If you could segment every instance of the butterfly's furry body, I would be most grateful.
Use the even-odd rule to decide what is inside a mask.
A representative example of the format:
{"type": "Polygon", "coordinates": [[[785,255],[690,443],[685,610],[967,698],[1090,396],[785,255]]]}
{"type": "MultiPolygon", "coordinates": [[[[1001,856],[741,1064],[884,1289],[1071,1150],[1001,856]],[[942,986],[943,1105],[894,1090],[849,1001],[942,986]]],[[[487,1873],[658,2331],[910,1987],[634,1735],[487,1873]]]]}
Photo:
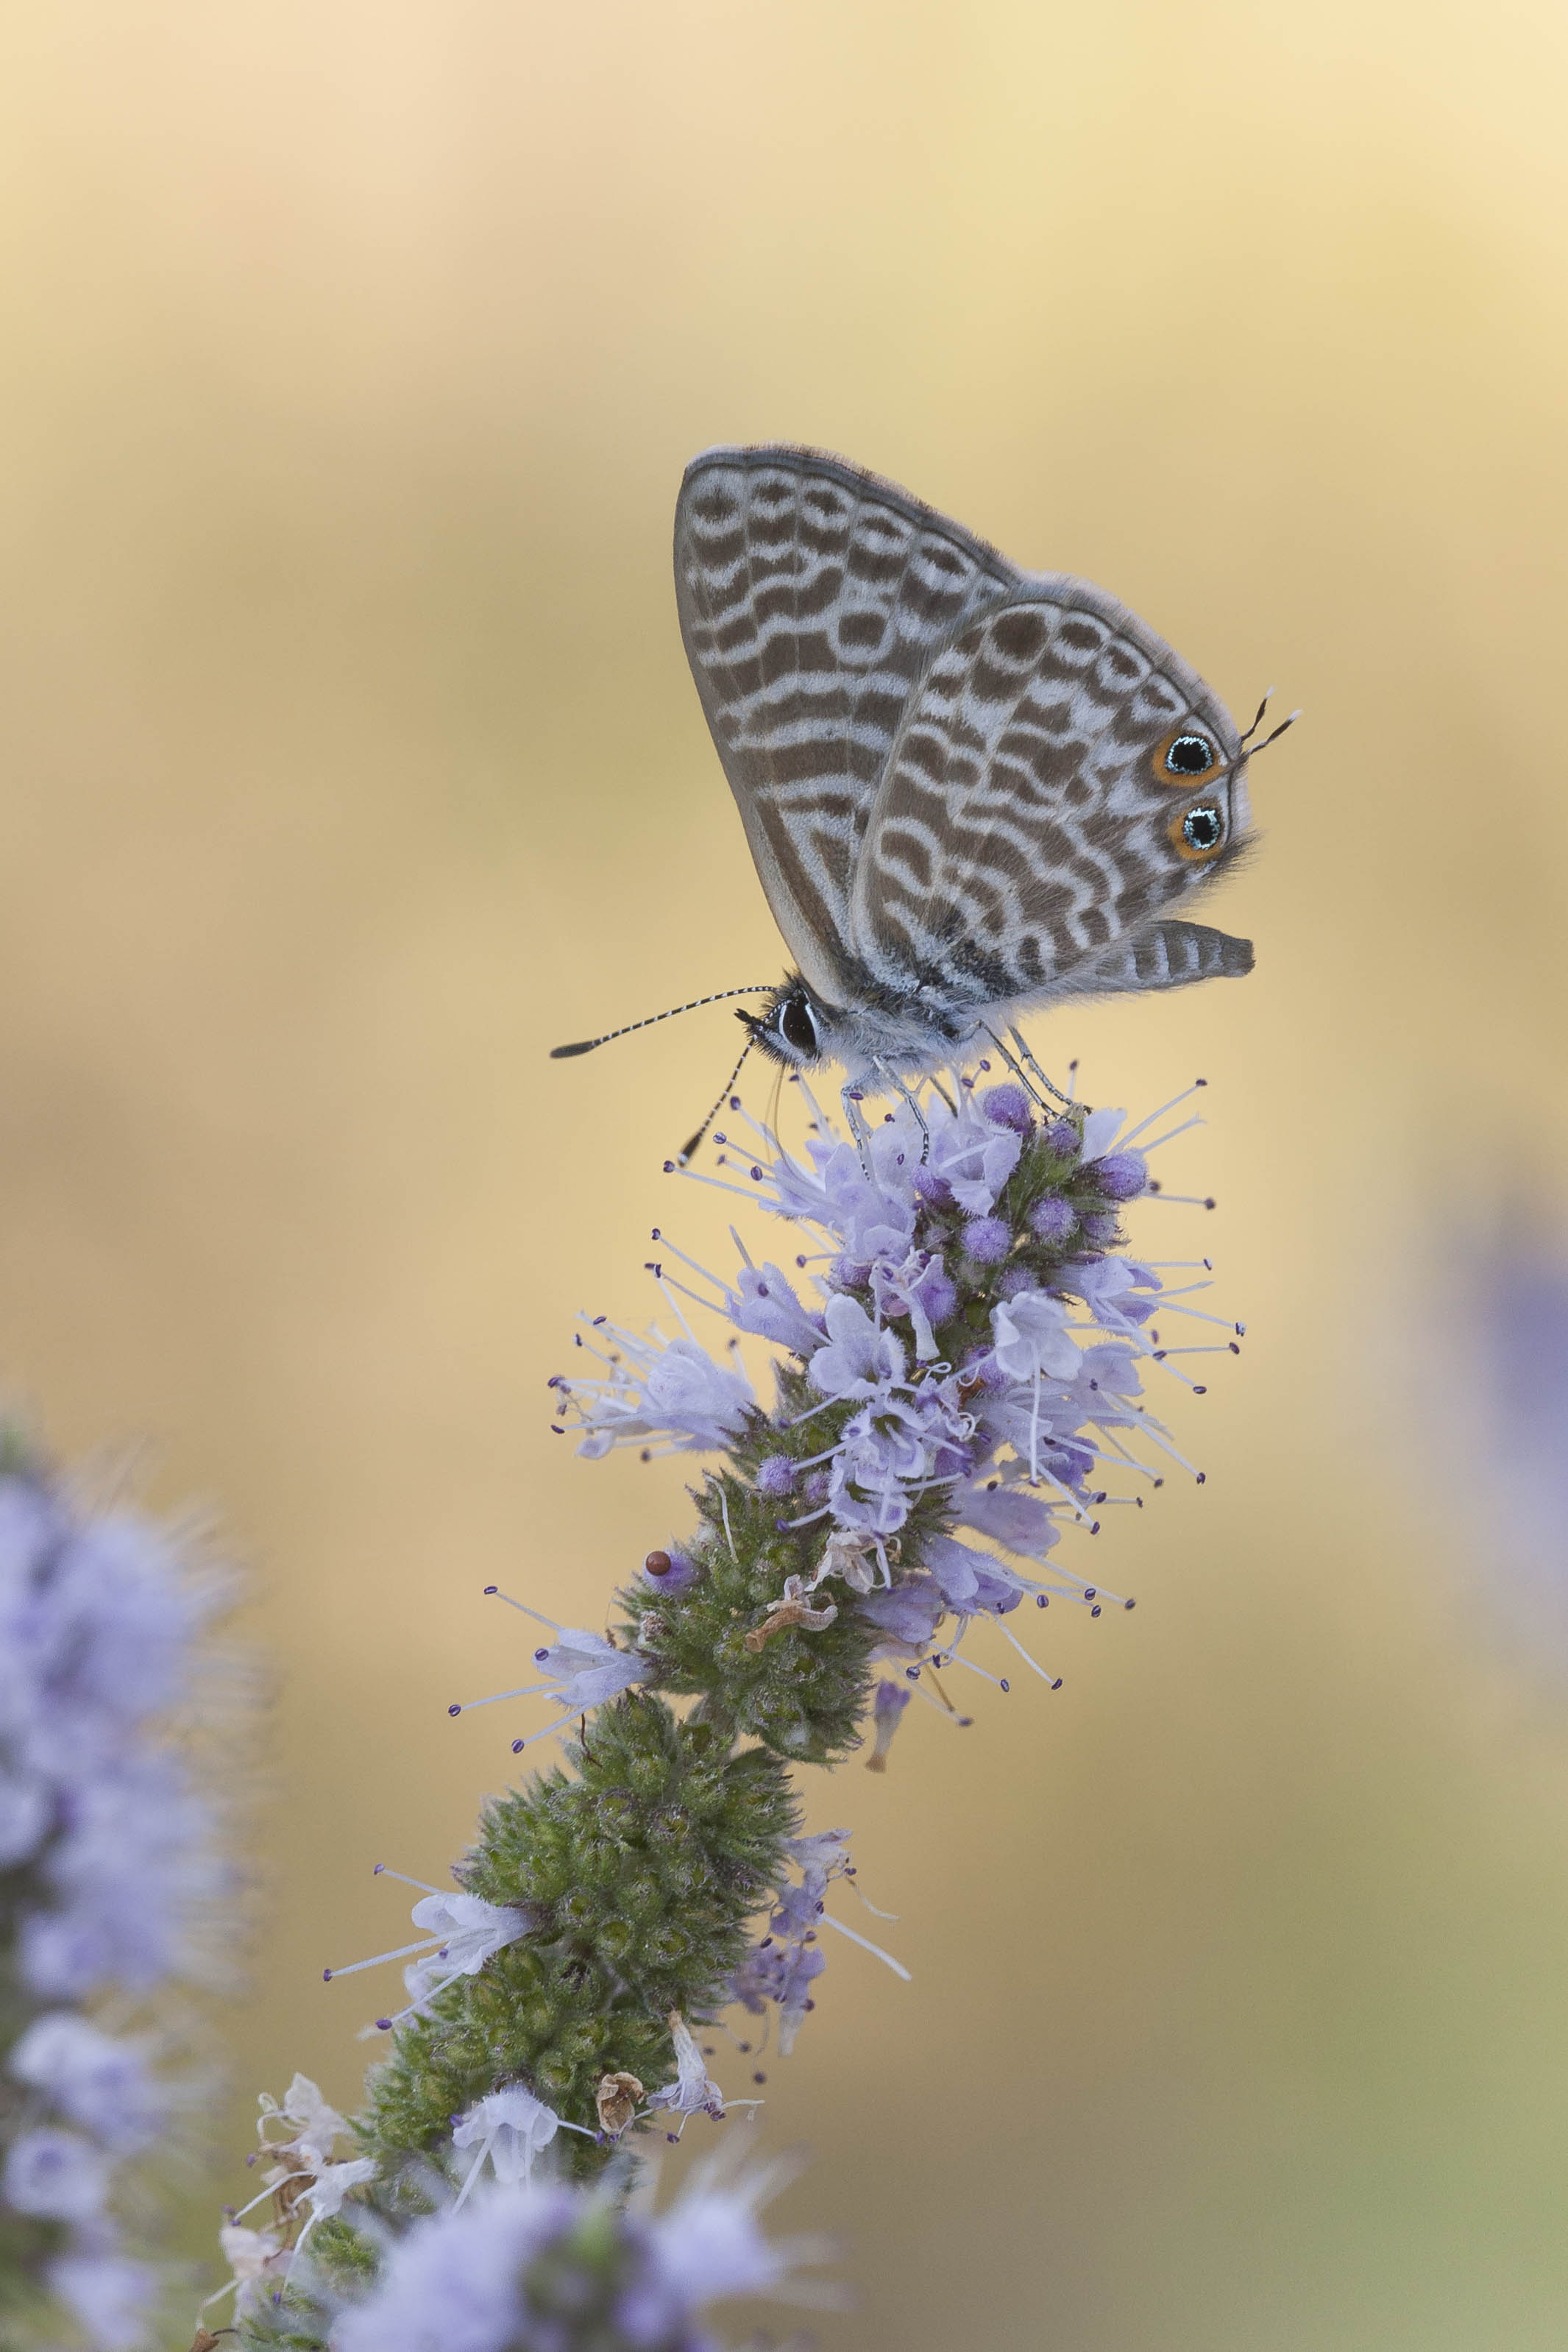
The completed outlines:
{"type": "MultiPolygon", "coordinates": [[[[947,977],[908,991],[895,991],[863,970],[852,971],[852,1002],[842,1005],[821,1000],[799,972],[788,973],[760,1016],[740,1015],[763,1054],[795,1071],[834,1062],[843,1068],[850,1087],[869,1094],[884,1094],[894,1083],[938,1076],[1006,1034],[1026,1017],[1064,996],[1089,997],[1113,986],[1093,968],[1063,975],[1047,991],[1015,999],[986,989],[978,973],[974,996],[959,1002],[947,977]]],[[[1168,922],[1155,926],[1126,951],[1141,964],[1145,989],[1167,988],[1205,977],[1239,976],[1252,968],[1251,944],[1195,924],[1168,922]]]]}

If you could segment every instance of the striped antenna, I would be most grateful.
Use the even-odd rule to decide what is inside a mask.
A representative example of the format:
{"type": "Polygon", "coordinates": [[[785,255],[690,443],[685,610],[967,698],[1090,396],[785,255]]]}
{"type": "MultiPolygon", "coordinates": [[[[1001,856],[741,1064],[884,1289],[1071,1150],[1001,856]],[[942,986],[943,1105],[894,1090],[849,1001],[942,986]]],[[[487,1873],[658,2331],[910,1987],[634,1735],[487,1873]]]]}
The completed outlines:
{"type": "Polygon", "coordinates": [[[1271,687],[1262,698],[1253,721],[1240,740],[1240,747],[1249,759],[1268,747],[1286,732],[1303,714],[1301,709],[1295,710],[1260,743],[1251,744],[1251,739],[1261,726],[1268,705],[1275,689],[1271,687]]]}
{"type": "MultiPolygon", "coordinates": [[[[699,1128],[677,1155],[677,1165],[684,1169],[689,1162],[706,1134],[720,1108],[724,1105],[756,1040],[755,1031],[747,1040],[733,1070],[709,1112],[699,1128]]],[[[738,1015],[736,1017],[749,1020],[751,1016],[738,1015]]]]}
{"type": "Polygon", "coordinates": [[[774,994],[777,991],[777,982],[734,988],[706,996],[653,1016],[648,1016],[592,1039],[569,1044],[551,1049],[550,1058],[569,1058],[583,1055],[612,1040],[695,1009],[746,993],[774,994]]]}

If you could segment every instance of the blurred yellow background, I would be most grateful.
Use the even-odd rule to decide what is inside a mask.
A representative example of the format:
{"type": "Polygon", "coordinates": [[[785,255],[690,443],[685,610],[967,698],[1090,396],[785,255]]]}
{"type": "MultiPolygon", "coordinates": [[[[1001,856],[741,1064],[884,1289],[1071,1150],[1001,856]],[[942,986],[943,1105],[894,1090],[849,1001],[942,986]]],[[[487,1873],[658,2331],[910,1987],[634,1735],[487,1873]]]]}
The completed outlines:
{"type": "Polygon", "coordinates": [[[1255,773],[1265,845],[1213,913],[1259,943],[1249,982],[1054,1018],[1034,1042],[1100,1100],[1149,1108],[1201,1071],[1211,1124],[1164,1171],[1220,1210],[1138,1212],[1151,1255],[1212,1253],[1249,1348],[1172,1421],[1209,1476],[1109,1521],[1094,1565],[1139,1611],[1052,1627],[1064,1690],[984,1699],[961,1741],[917,1709],[882,1780],[852,1767],[809,1790],[813,1822],[845,1822],[914,1985],[843,1946],[793,2059],[771,2070],[766,2137],[814,2151],[784,2218],[840,2231],[861,2306],[819,2330],[832,2352],[977,2344],[1080,2352],[1458,2352],[1560,2345],[1568,2315],[1568,1675],[1497,1601],[1510,1565],[1470,1531],[1486,1462],[1425,1438],[1409,1270],[1512,1164],[1559,1167],[1567,812],[1556,723],[1564,605],[1568,20],[1549,0],[1218,0],[601,3],[270,0],[267,7],[53,0],[0,26],[4,602],[0,624],[0,1369],[69,1458],[141,1448],[153,1500],[209,1499],[253,1576],[252,1625],[273,1659],[262,1912],[235,2037],[235,2166],[191,2190],[202,2233],[239,2175],[253,2094],[302,2066],[351,2104],[370,2000],[319,1969],[402,1939],[406,1912],[372,1862],[437,1879],[509,1760],[498,1714],[449,1723],[444,1706],[512,1678],[479,1587],[498,1580],[569,1622],[600,1622],[609,1584],[686,1523],[680,1465],[580,1464],[547,1429],[544,1390],[579,1306],[642,1317],[648,1224],[717,1251],[718,1201],[658,1172],[715,1091],[736,1036],[723,1010],[552,1068],[548,1045],[782,965],[680,650],[667,550],[682,464],[715,439],[801,438],[886,471],[1030,563],[1085,572],[1131,602],[1247,717],[1266,685],[1309,717],[1255,773]]]}

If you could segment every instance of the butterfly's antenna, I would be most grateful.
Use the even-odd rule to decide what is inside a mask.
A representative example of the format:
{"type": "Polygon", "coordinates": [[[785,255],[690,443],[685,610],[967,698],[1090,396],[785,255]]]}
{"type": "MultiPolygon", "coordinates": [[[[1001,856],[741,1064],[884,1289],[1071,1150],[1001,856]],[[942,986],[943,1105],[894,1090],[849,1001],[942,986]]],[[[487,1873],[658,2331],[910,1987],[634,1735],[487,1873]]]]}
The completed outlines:
{"type": "Polygon", "coordinates": [[[765,983],[719,992],[622,1026],[592,1039],[569,1044],[551,1049],[550,1058],[568,1058],[583,1055],[615,1038],[692,1010],[747,993],[771,994],[776,992],[778,983],[765,983]]]}
{"type": "Polygon", "coordinates": [[[1250,751],[1247,749],[1251,738],[1261,725],[1268,704],[1276,689],[1271,687],[1262,698],[1253,721],[1240,740],[1239,751],[1249,758],[1267,748],[1277,740],[1304,714],[1299,709],[1293,712],[1261,742],[1252,746],[1250,751]]]}
{"type": "Polygon", "coordinates": [[[749,1035],[739,1057],[718,1097],[698,1129],[677,1155],[677,1164],[682,1167],[688,1164],[730,1092],[740,1071],[756,1041],[754,1034],[749,1035]]]}
{"type": "Polygon", "coordinates": [[[1249,759],[1256,756],[1277,740],[1304,714],[1299,709],[1293,712],[1260,743],[1253,745],[1247,755],[1249,759]]]}
{"type": "Polygon", "coordinates": [[[1264,694],[1260,703],[1254,719],[1240,739],[1240,744],[1244,747],[1261,724],[1269,703],[1277,689],[1271,686],[1264,694]]]}

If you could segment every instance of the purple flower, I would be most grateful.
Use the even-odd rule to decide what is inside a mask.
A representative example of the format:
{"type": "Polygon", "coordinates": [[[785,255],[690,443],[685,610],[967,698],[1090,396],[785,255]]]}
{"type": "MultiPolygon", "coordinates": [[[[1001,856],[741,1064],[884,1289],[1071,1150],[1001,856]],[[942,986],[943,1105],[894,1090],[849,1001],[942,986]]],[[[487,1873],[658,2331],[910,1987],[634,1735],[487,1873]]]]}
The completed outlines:
{"type": "Polygon", "coordinates": [[[928,1538],[924,1549],[925,1561],[950,1609],[957,1615],[1005,1613],[1018,1607],[1024,1591],[1019,1581],[1008,1575],[992,1557],[945,1536],[928,1538]]]}
{"type": "Polygon", "coordinates": [[[998,1218],[988,1216],[972,1219],[966,1223],[962,1232],[962,1245],[967,1256],[977,1264],[987,1265],[998,1264],[1008,1255],[1012,1244],[1012,1231],[1006,1222],[998,1218]]]}
{"type": "Polygon", "coordinates": [[[151,2040],[116,2040],[72,2011],[53,2011],[37,2017],[13,2046],[5,2064],[13,2076],[44,2095],[67,2120],[91,2133],[104,2147],[120,2155],[151,2145],[162,2126],[170,2108],[170,2092],[151,2071],[151,2040]]]}
{"type": "Polygon", "coordinates": [[[621,1343],[619,1360],[591,1348],[608,1367],[608,1377],[556,1381],[556,1390],[563,1411],[574,1413],[583,1433],[578,1453],[597,1459],[619,1444],[661,1439],[673,1450],[716,1450],[736,1437],[756,1399],[743,1372],[716,1361],[689,1335],[665,1341],[656,1333],[640,1340],[622,1331],[608,1334],[621,1343]]]}
{"type": "Polygon", "coordinates": [[[1120,1202],[1131,1201],[1142,1194],[1147,1186],[1147,1166],[1143,1155],[1135,1151],[1124,1151],[1108,1155],[1084,1171],[1085,1175],[1105,1197],[1120,1202]]]}
{"type": "Polygon", "coordinates": [[[902,1381],[906,1369],[904,1352],[894,1334],[876,1326],[855,1299],[841,1294],[831,1297],[823,1315],[829,1339],[813,1356],[809,1369],[813,1385],[826,1397],[836,1398],[876,1397],[891,1383],[902,1381]]]}
{"type": "Polygon", "coordinates": [[[505,2186],[528,2186],[538,2157],[563,2127],[592,2137],[587,2127],[568,2124],[522,2084],[514,2083],[483,2098],[455,2122],[452,2137],[455,2148],[477,2150],[456,2201],[459,2207],[465,2201],[487,2161],[497,2182],[505,2186]]]}
{"type": "Polygon", "coordinates": [[[765,1457],[758,1466],[757,1485],[759,1491],[772,1498],[780,1498],[792,1491],[796,1477],[796,1465],[788,1455],[775,1454],[765,1457]]]}
{"type": "Polygon", "coordinates": [[[139,2352],[148,2340],[147,2328],[159,2286],[157,2273],[148,2265],[112,2252],[97,2251],[62,2256],[48,2265],[47,2281],[52,2291],[74,2313],[98,2352],[139,2352]]]}
{"type": "Polygon", "coordinates": [[[1037,1238],[1049,1246],[1062,1244],[1075,1229],[1078,1221],[1074,1212],[1066,1201],[1056,1195],[1047,1195],[1037,1201],[1030,1211],[1028,1220],[1030,1229],[1037,1238]]]}
{"type": "Polygon", "coordinates": [[[109,2161],[103,2152],[76,2132],[47,2126],[24,2132],[12,2145],[0,2178],[0,2197],[19,2213],[80,2223],[94,2218],[102,2210],[109,2188],[109,2161]]]}
{"type": "Polygon", "coordinates": [[[866,1596],[857,1603],[860,1612],[894,1643],[915,1651],[928,1642],[946,1612],[945,1594],[933,1577],[906,1574],[895,1587],[866,1596]]]}
{"type": "Polygon", "coordinates": [[[977,1097],[982,1115],[995,1124],[1011,1129],[1023,1138],[1029,1137],[1033,1131],[1033,1119],[1029,1098],[1020,1085],[1009,1081],[988,1089],[977,1097]]]}
{"type": "Polygon", "coordinates": [[[1037,1496],[1017,1487],[992,1481],[988,1486],[964,1488],[956,1499],[957,1515],[963,1523],[1022,1556],[1041,1559],[1058,1540],[1059,1532],[1047,1505],[1037,1496]]]}
{"type": "Polygon", "coordinates": [[[1035,1381],[1043,1374],[1054,1380],[1073,1380],[1081,1364],[1080,1351],[1067,1330],[1067,1310],[1061,1302],[1036,1290],[1000,1303],[991,1312],[997,1366],[1010,1381],[1035,1381]]]}
{"type": "Polygon", "coordinates": [[[1134,1336],[1155,1310],[1155,1299],[1134,1295],[1141,1291],[1158,1293],[1162,1287],[1158,1275],[1145,1265],[1120,1257],[1104,1257],[1065,1265],[1057,1278],[1062,1286],[1083,1298],[1095,1320],[1106,1328],[1134,1336]]]}
{"type": "Polygon", "coordinates": [[[873,1700],[873,1752],[867,1759],[867,1769],[880,1772],[885,1771],[887,1756],[893,1738],[915,1694],[907,1687],[883,1678],[878,1682],[873,1700]]]}
{"type": "Polygon", "coordinates": [[[418,2219],[392,2247],[373,2292],[339,2317],[331,2336],[337,2352],[570,2352],[578,2332],[561,2312],[575,2309],[573,2267],[581,2268],[580,2304],[591,2307],[606,2275],[615,2281],[614,2307],[594,2325],[594,2341],[630,2352],[703,2352],[713,2341],[698,2321],[706,2305],[732,2296],[779,2294],[800,2265],[821,2260],[822,2250],[809,2240],[769,2242],[757,2221],[757,2210],[779,2182],[777,2171],[724,2171],[713,2162],[694,2168],[674,2204],[663,2214],[627,2213],[612,2192],[560,2185],[492,2187],[458,2204],[418,2219]]]}
{"type": "Polygon", "coordinates": [[[821,1315],[808,1315],[787,1278],[777,1266],[769,1263],[759,1269],[749,1265],[740,1270],[735,1291],[729,1295],[728,1312],[737,1328],[789,1348],[802,1358],[810,1358],[821,1346],[824,1335],[821,1315]]]}

